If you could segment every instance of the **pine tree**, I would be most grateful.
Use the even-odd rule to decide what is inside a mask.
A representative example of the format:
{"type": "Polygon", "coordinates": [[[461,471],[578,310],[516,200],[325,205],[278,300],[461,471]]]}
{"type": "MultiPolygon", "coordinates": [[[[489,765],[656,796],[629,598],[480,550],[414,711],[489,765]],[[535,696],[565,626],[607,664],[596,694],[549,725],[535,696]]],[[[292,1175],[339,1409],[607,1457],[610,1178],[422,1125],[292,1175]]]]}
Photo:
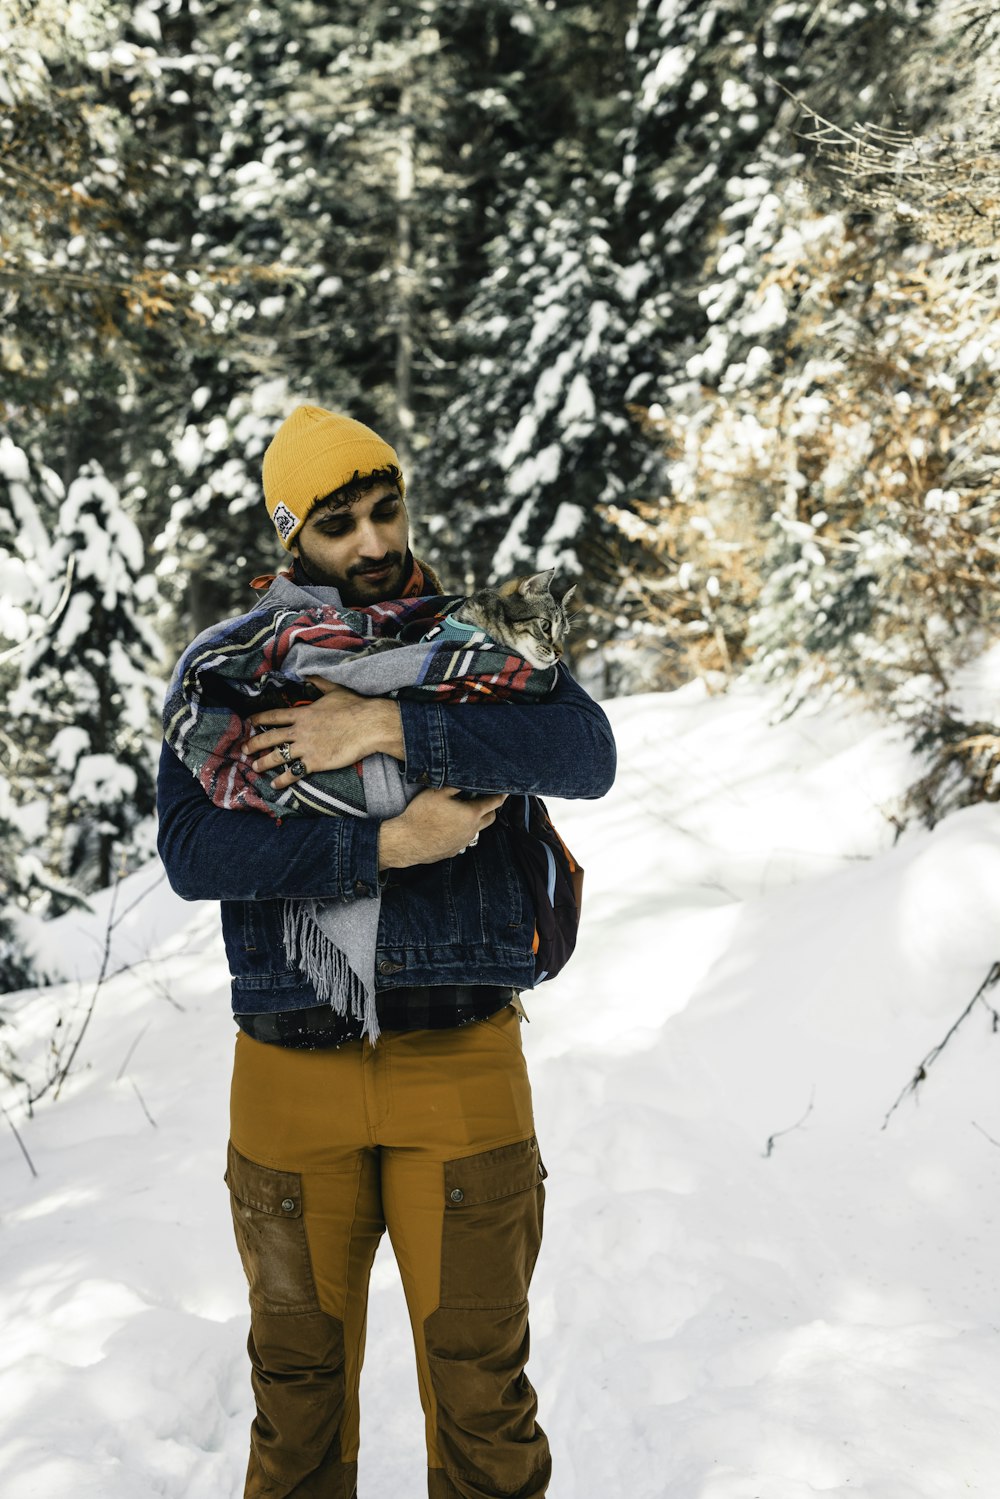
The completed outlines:
{"type": "MultiPolygon", "coordinates": [[[[428,278],[425,247],[416,240],[415,220],[433,223],[428,183],[439,196],[449,176],[441,162],[426,166],[442,82],[450,66],[433,26],[433,4],[344,6],[331,18],[309,0],[286,0],[280,7],[234,18],[228,6],[207,7],[198,20],[197,47],[219,59],[210,100],[200,118],[202,172],[196,241],[201,254],[222,254],[248,272],[215,317],[217,357],[199,369],[188,408],[178,410],[166,444],[136,469],[133,499],[163,491],[163,473],[176,474],[166,491],[171,513],[157,539],[158,573],[169,602],[181,615],[179,636],[242,606],[246,576],[284,558],[263,521],[259,474],[263,448],[296,401],[315,401],[366,420],[395,442],[407,469],[415,403],[420,401],[421,294],[428,278]],[[254,283],[248,269],[260,263],[280,268],[282,284],[254,283]]],[[[165,44],[188,46],[193,38],[166,32],[165,44]]]]}
{"type": "MultiPolygon", "coordinates": [[[[632,639],[643,649],[652,615],[669,682],[681,679],[695,659],[706,670],[742,665],[748,628],[764,578],[772,570],[788,578],[788,549],[800,521],[811,528],[783,406],[767,401],[801,353],[813,291],[808,274],[786,274],[783,266],[803,222],[809,235],[828,238],[822,255],[852,252],[843,217],[833,214],[825,228],[807,196],[805,151],[795,136],[804,119],[792,94],[804,94],[820,107],[835,98],[848,127],[873,99],[891,98],[890,86],[920,34],[921,0],[876,4],[865,11],[817,10],[805,0],[706,9],[681,0],[659,5],[641,0],[628,41],[633,67],[633,118],[623,140],[623,163],[616,201],[627,237],[639,249],[632,269],[648,289],[638,308],[639,322],[658,351],[661,373],[644,392],[650,426],[668,453],[667,486],[660,507],[631,505],[610,516],[623,534],[618,610],[634,620],[632,639]],[[770,562],[760,554],[775,511],[783,520],[770,562]]],[[[856,624],[863,590],[857,590],[849,611],[856,624]]],[[[792,656],[804,639],[801,629],[788,637],[792,656]]]]}
{"type": "Polygon", "coordinates": [[[424,467],[448,505],[446,530],[440,527],[433,540],[447,557],[466,558],[496,580],[519,570],[553,567],[578,575],[583,569],[580,548],[594,533],[598,507],[623,497],[642,474],[647,453],[626,410],[629,381],[642,354],[633,348],[629,303],[608,243],[608,227],[584,181],[575,182],[565,204],[555,210],[542,198],[538,184],[529,179],[492,249],[493,269],[473,300],[466,319],[475,354],[465,364],[465,390],[439,425],[424,467]]]}
{"type": "Polygon", "coordinates": [[[123,511],[118,492],[96,463],[89,463],[74,478],[61,505],[41,594],[39,631],[17,658],[21,679],[11,698],[10,713],[18,734],[33,745],[46,744],[47,765],[37,782],[50,807],[50,861],[59,875],[89,890],[109,884],[114,871],[116,851],[125,851],[140,822],[154,809],[152,711],[163,690],[155,675],[161,665],[161,647],[146,621],[148,582],[143,581],[143,549],[137,529],[123,511]]]}
{"type": "MultiPolygon", "coordinates": [[[[63,492],[58,476],[32,460],[7,437],[0,437],[0,698],[5,699],[17,681],[18,657],[27,645],[38,618],[45,566],[51,546],[43,515],[54,515],[63,492]]],[[[9,991],[27,985],[38,978],[25,941],[25,914],[44,892],[37,877],[36,847],[45,830],[45,807],[37,801],[36,778],[45,762],[44,744],[24,740],[6,714],[0,729],[0,990],[9,991]]]]}

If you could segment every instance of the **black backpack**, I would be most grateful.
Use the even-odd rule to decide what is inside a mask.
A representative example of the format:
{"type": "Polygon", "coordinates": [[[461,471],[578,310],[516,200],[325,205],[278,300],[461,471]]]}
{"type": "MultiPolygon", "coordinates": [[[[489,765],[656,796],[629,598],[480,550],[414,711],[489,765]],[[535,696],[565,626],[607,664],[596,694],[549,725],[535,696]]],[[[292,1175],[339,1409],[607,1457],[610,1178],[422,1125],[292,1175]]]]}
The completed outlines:
{"type": "Polygon", "coordinates": [[[584,872],[556,831],[543,801],[535,795],[511,795],[496,814],[508,831],[514,856],[527,884],[535,913],[535,931],[532,945],[535,956],[535,984],[555,977],[567,963],[575,947],[580,917],[584,872]]]}

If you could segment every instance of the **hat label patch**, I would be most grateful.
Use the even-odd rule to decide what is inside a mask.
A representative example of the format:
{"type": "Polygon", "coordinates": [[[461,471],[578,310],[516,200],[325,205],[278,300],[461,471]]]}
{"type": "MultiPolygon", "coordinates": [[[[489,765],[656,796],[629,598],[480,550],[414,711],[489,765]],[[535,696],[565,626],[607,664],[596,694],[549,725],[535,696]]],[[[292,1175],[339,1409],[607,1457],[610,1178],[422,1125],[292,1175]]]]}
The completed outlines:
{"type": "Polygon", "coordinates": [[[280,538],[284,541],[295,529],[298,523],[297,518],[284,502],[279,502],[276,506],[272,516],[272,520],[280,538]]]}

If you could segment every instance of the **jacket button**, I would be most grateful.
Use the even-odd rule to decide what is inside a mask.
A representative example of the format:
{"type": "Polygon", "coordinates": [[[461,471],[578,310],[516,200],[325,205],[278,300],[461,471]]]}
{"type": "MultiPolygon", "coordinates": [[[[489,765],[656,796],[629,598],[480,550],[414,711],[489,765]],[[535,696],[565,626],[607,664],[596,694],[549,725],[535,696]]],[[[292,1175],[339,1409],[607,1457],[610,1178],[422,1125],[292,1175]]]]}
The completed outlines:
{"type": "Polygon", "coordinates": [[[450,1196],[451,1200],[456,1203],[461,1203],[464,1199],[464,1191],[460,1188],[456,1188],[451,1191],[450,1196]]]}
{"type": "Polygon", "coordinates": [[[294,1200],[290,1198],[287,1198],[282,1201],[281,1206],[284,1212],[293,1212],[296,1205],[294,1200]]]}
{"type": "Polygon", "coordinates": [[[369,888],[366,883],[359,879],[355,882],[354,891],[357,896],[367,896],[370,892],[369,888]]]}
{"type": "Polygon", "coordinates": [[[424,770],[417,778],[418,785],[429,786],[431,778],[428,772],[424,770]]]}

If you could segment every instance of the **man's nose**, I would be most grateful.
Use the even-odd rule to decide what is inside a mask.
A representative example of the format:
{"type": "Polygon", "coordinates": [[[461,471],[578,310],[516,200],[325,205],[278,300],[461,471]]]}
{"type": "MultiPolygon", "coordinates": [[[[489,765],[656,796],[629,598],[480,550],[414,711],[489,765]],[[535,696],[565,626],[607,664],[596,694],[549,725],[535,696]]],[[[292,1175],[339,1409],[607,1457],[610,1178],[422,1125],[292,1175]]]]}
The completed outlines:
{"type": "Polygon", "coordinates": [[[381,557],[385,551],[384,544],[379,534],[379,529],[369,518],[358,523],[356,537],[359,553],[366,557],[381,557]]]}

